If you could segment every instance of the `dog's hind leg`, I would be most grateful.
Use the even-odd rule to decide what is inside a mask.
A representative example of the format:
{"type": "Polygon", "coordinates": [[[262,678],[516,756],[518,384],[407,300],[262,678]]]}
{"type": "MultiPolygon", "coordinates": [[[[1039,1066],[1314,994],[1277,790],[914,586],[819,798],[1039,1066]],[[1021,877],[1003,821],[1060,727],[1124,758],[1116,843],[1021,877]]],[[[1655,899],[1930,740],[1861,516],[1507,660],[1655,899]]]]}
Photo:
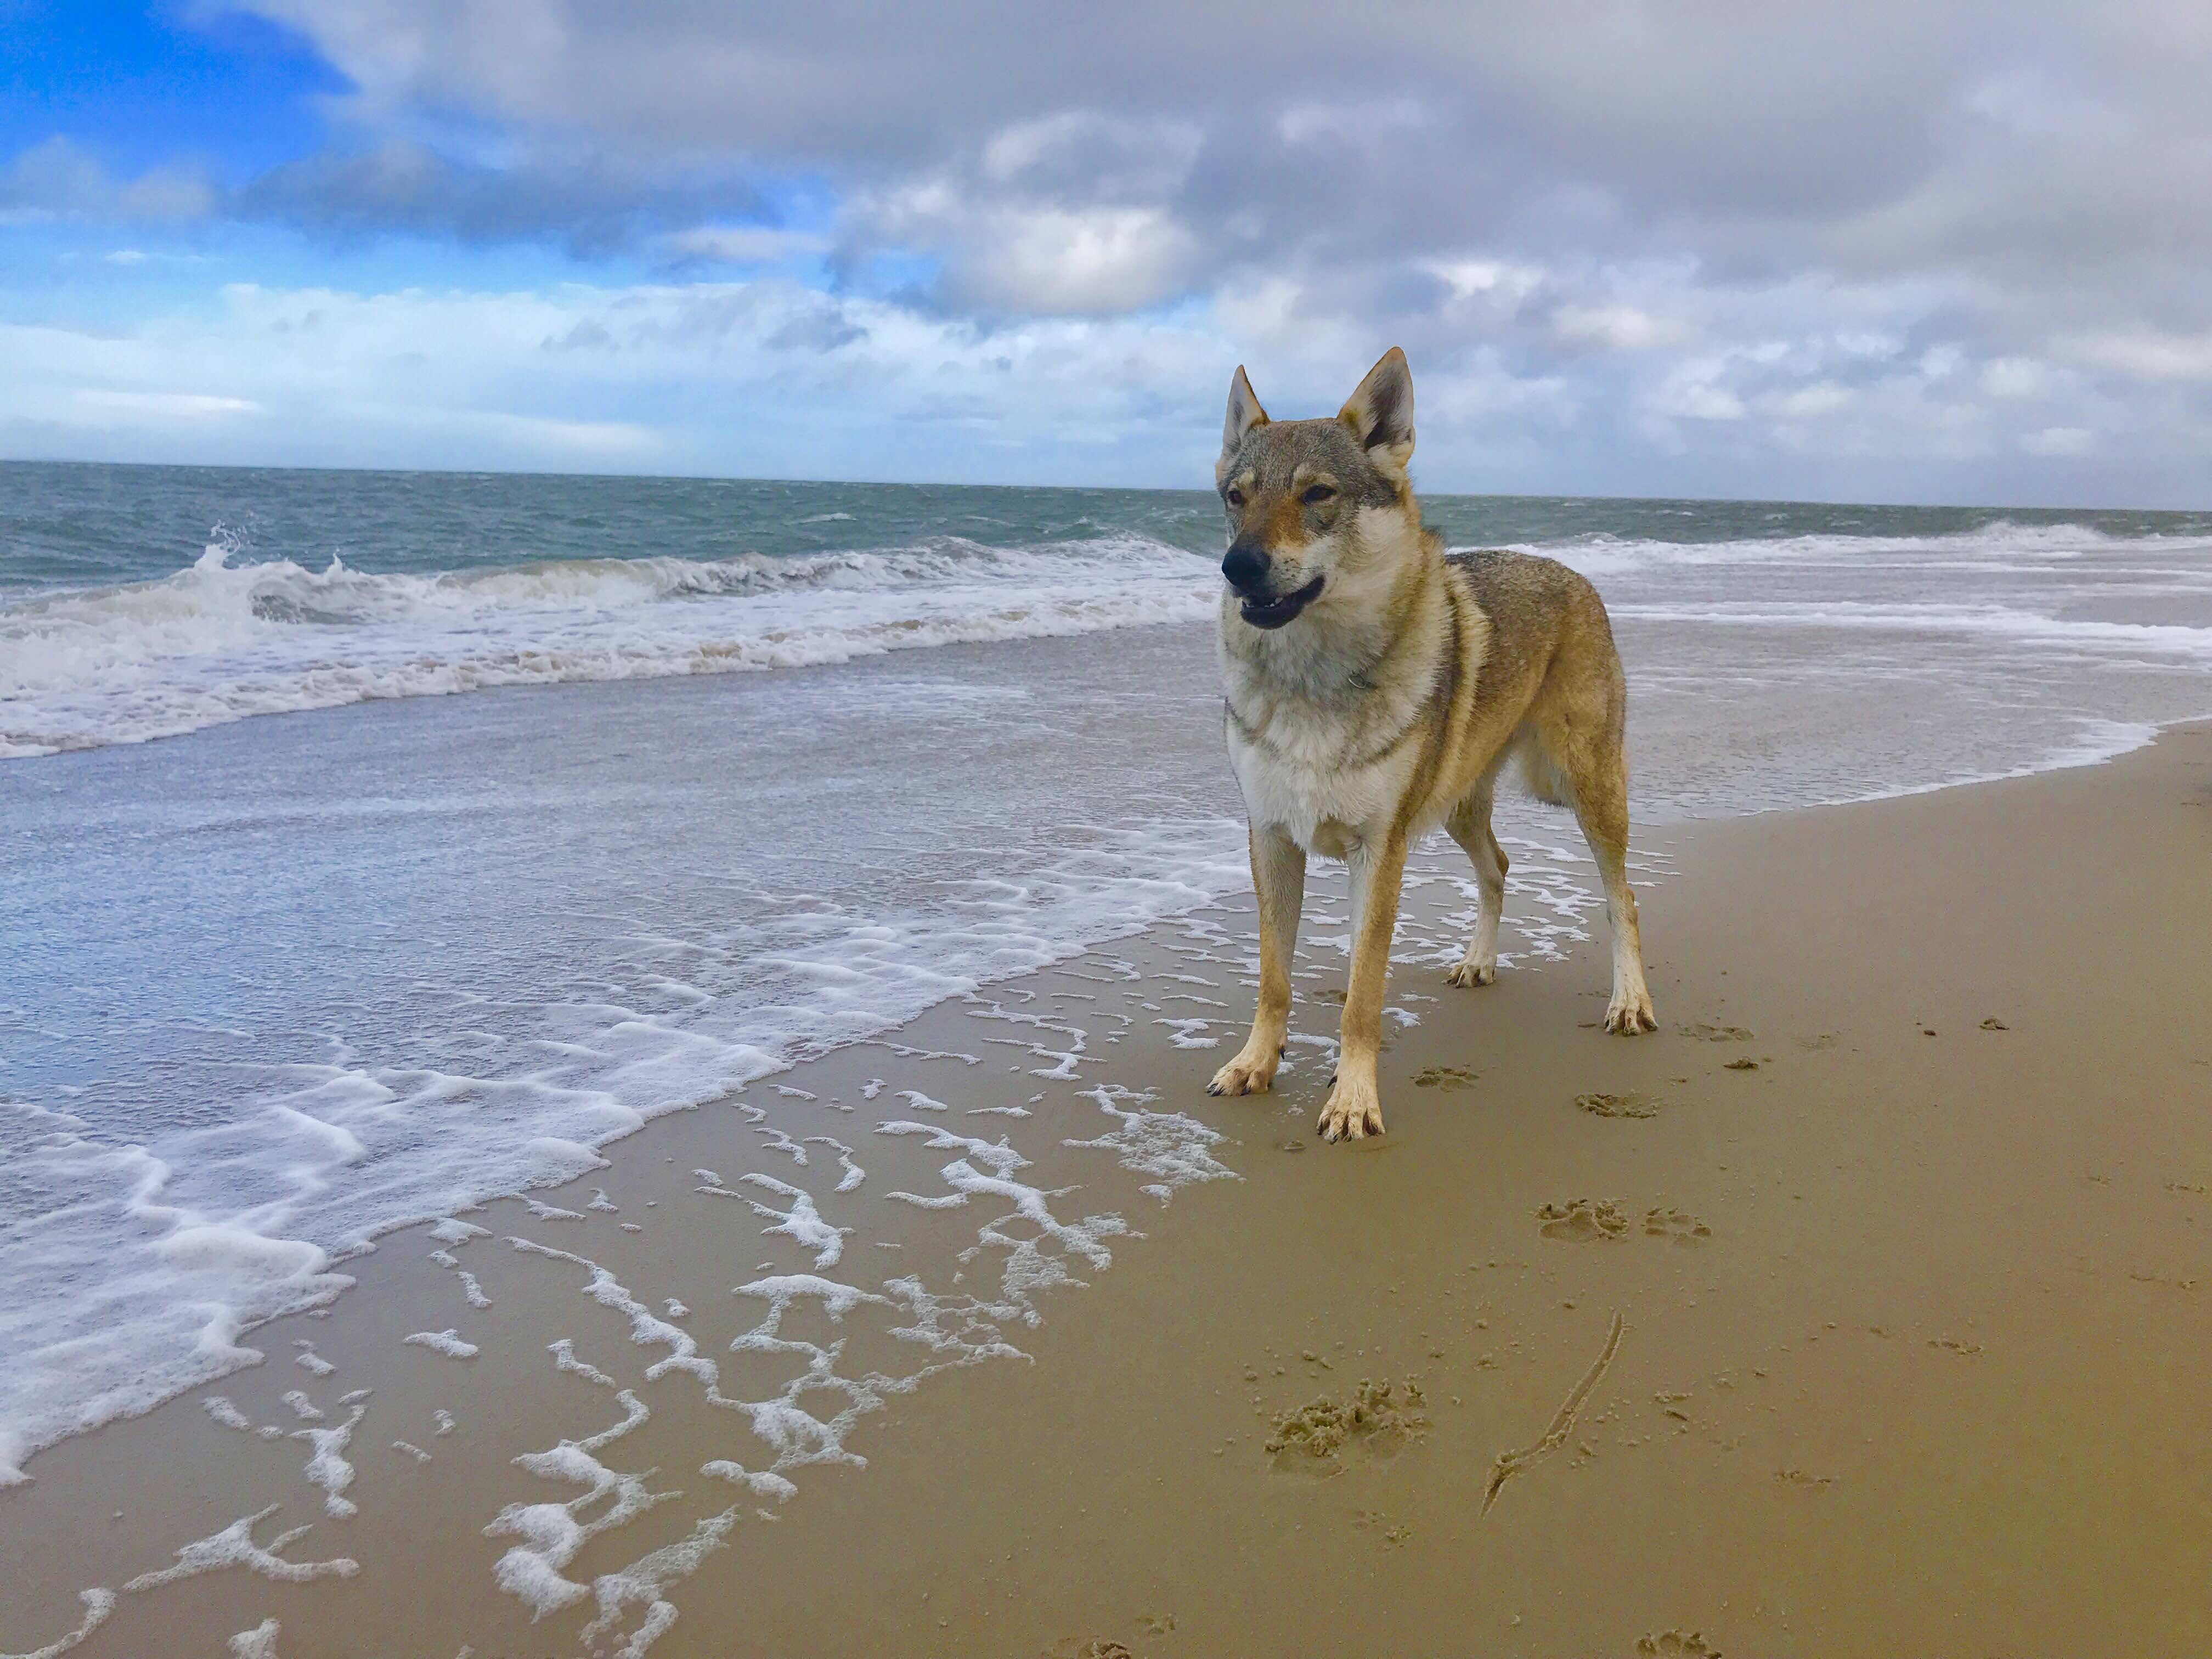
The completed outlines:
{"type": "Polygon", "coordinates": [[[1254,1023],[1247,1042],[1237,1055],[1217,1072],[1207,1090],[1212,1095],[1242,1095],[1267,1091],[1278,1067],[1285,1040],[1291,996],[1290,969],[1295,955],[1302,909],[1306,863],[1305,851],[1279,830],[1254,825],[1248,830],[1250,861],[1259,908],[1261,981],[1254,1023]]]}
{"type": "Polygon", "coordinates": [[[1644,972],[1637,901],[1626,873],[1627,818],[1624,788],[1600,781],[1595,787],[1613,790],[1613,799],[1602,799],[1594,809],[1584,810],[1578,793],[1577,809],[1605,884],[1613,941],[1613,988],[1606,1017],[1606,1030],[1615,1034],[1634,1036],[1658,1029],[1644,972]]]}
{"type": "Polygon", "coordinates": [[[1510,862],[1492,834],[1491,818],[1494,790],[1494,772],[1486,774],[1468,797],[1454,808],[1445,822],[1445,829],[1469,858],[1474,868],[1479,890],[1479,908],[1475,929],[1462,960],[1446,975],[1449,983],[1468,988],[1492,984],[1496,977],[1496,943],[1502,915],[1505,877],[1510,862]]]}
{"type": "Polygon", "coordinates": [[[1540,709],[1537,732],[1546,758],[1565,776],[1573,808],[1590,848],[1605,889],[1612,936],[1612,991],[1604,1025],[1612,1033],[1632,1036],[1658,1029],[1642,962],[1638,903],[1625,870],[1629,825],[1626,796],[1626,770],[1623,744],[1626,694],[1613,667],[1608,695],[1589,699],[1595,708],[1580,708],[1570,694],[1540,709]]]}

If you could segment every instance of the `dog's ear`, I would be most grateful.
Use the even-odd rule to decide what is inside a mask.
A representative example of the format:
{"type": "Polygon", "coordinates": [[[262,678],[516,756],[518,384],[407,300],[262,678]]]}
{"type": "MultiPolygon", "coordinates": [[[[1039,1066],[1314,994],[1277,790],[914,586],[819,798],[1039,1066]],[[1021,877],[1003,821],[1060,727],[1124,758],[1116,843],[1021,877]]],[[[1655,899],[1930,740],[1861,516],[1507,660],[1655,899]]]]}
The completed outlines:
{"type": "Polygon", "coordinates": [[[1414,448],[1414,399],[1408,364],[1401,349],[1393,347],[1372,368],[1340,412],[1339,419],[1351,428],[1362,448],[1388,471],[1403,473],[1414,448]]]}
{"type": "Polygon", "coordinates": [[[1220,481],[1245,436],[1255,427],[1268,423],[1269,418],[1254,393],[1243,368],[1240,365],[1235,371],[1228,397],[1222,452],[1217,465],[1217,483],[1220,481]]]}

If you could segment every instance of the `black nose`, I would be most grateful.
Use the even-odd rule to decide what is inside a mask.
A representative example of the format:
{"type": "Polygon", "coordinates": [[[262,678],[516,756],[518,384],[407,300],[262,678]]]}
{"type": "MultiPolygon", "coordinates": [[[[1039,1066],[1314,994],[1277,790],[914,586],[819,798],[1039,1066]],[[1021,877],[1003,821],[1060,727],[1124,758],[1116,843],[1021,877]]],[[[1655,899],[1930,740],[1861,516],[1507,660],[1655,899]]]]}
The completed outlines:
{"type": "Polygon", "coordinates": [[[1222,568],[1224,578],[1240,593],[1250,593],[1261,586],[1267,575],[1270,562],[1266,552],[1240,542],[1231,546],[1223,562],[1222,568]]]}

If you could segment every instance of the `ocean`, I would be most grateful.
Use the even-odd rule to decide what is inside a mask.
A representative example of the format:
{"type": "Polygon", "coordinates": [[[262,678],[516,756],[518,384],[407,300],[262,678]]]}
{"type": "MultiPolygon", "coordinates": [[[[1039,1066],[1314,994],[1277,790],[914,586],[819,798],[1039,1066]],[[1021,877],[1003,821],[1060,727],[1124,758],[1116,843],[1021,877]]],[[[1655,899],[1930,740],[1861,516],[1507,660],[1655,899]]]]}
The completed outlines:
{"type": "MultiPolygon", "coordinates": [[[[0,501],[0,1481],[38,1449],[224,1372],[254,1322],[337,1293],[343,1261],[384,1231],[580,1172],[641,1124],[890,1029],[940,1002],[1215,903],[1249,879],[1220,739],[1210,642],[1222,529],[1210,494],[4,464],[0,501]]],[[[2144,742],[2162,724],[2212,713],[2212,514],[2008,511],[1732,502],[1428,497],[1427,516],[1451,543],[1545,551],[1589,574],[1608,601],[1630,675],[1632,808],[1644,826],[1894,793],[2098,760],[2144,742]]],[[[1500,812],[1508,839],[1572,840],[1559,814],[1520,802],[1500,812]]]]}

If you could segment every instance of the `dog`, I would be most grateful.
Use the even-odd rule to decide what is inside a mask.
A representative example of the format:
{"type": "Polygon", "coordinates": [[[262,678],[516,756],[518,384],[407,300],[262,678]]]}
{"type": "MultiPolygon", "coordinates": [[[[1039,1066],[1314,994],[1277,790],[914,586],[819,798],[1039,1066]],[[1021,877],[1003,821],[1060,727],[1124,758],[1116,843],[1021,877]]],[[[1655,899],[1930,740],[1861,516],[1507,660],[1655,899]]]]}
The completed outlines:
{"type": "Polygon", "coordinates": [[[1334,418],[1272,422],[1240,365],[1232,380],[1216,479],[1228,524],[1218,642],[1229,752],[1249,818],[1250,865],[1259,907],[1261,983],[1249,1041],[1212,1079],[1209,1093],[1242,1096],[1270,1089],[1285,1043],[1308,857],[1316,854],[1349,865],[1353,945],[1335,1077],[1316,1129],[1326,1140],[1358,1139],[1383,1132],[1376,1074],[1384,986],[1408,845],[1441,824],[1472,860],[1480,896],[1474,935],[1447,980],[1467,988],[1492,984],[1508,859],[1491,831],[1493,791],[1509,761],[1539,798],[1573,807],[1603,879],[1613,947],[1607,1030],[1630,1036],[1657,1029],[1643,966],[1637,902],[1626,876],[1626,680],[1604,605],[1589,580],[1553,560],[1505,550],[1447,554],[1441,537],[1424,526],[1407,470],[1414,448],[1413,392],[1407,358],[1395,347],[1375,365],[1334,418]]]}

